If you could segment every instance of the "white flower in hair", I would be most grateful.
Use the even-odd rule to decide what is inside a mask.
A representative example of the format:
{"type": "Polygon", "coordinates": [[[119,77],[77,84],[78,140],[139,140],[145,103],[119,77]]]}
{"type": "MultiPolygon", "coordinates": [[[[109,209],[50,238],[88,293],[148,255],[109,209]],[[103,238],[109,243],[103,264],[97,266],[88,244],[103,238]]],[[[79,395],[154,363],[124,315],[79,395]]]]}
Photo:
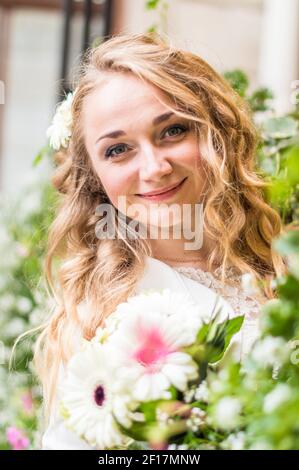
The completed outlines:
{"type": "Polygon", "coordinates": [[[47,130],[47,136],[49,139],[50,146],[55,150],[58,150],[62,147],[67,148],[69,140],[71,136],[71,130],[73,121],[72,116],[71,108],[75,92],[69,93],[64,101],[58,105],[50,127],[47,130]]]}

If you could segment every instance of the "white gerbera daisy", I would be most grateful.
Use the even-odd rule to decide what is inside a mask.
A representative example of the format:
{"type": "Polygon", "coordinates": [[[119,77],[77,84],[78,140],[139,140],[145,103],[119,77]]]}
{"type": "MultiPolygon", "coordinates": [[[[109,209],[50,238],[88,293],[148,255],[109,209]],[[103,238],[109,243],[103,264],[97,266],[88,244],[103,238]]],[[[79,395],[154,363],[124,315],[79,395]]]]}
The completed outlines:
{"type": "Polygon", "coordinates": [[[118,312],[118,322],[116,331],[108,338],[107,342],[113,350],[118,364],[118,384],[121,388],[128,387],[134,400],[145,401],[163,398],[170,398],[168,389],[173,384],[178,390],[185,391],[189,381],[198,377],[198,366],[189,355],[181,351],[182,348],[193,343],[197,332],[201,324],[201,319],[195,306],[189,302],[189,311],[186,310],[186,299],[176,295],[176,303],[171,303],[171,310],[165,308],[161,313],[161,306],[166,307],[162,293],[153,295],[136,298],[132,301],[122,304],[118,312]],[[122,318],[120,318],[120,309],[122,313],[122,318]]]}
{"type": "Polygon", "coordinates": [[[210,321],[210,317],[208,313],[201,310],[200,306],[194,303],[187,294],[179,293],[175,292],[168,288],[165,288],[160,291],[144,290],[139,294],[135,296],[129,297],[127,301],[119,304],[114,313],[109,316],[106,320],[105,325],[110,334],[116,331],[121,321],[129,315],[136,313],[145,312],[150,316],[152,312],[156,312],[166,317],[180,314],[184,319],[185,330],[193,331],[191,343],[194,341],[196,333],[204,321],[206,322],[210,321]]]}
{"type": "Polygon", "coordinates": [[[113,356],[106,346],[98,343],[91,342],[83,350],[73,356],[68,364],[66,380],[62,387],[62,405],[61,409],[67,425],[82,438],[92,445],[100,449],[108,449],[127,444],[128,438],[121,433],[115,419],[124,426],[128,427],[131,423],[130,416],[130,407],[135,405],[127,395],[115,394],[113,383],[113,368],[110,367],[113,356]]]}
{"type": "Polygon", "coordinates": [[[64,101],[57,106],[56,112],[53,118],[51,126],[47,130],[47,136],[49,139],[50,146],[55,150],[58,150],[62,147],[67,148],[68,143],[71,136],[71,130],[73,121],[72,116],[71,108],[75,92],[73,93],[69,93],[64,101]]]}

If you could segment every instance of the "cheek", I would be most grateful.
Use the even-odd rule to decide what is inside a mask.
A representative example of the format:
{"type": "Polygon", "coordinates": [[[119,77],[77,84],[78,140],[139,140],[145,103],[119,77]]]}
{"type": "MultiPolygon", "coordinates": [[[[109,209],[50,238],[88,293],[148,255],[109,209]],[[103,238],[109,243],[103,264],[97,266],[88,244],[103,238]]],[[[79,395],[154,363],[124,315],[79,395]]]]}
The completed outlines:
{"type": "Polygon", "coordinates": [[[199,146],[197,141],[194,138],[188,145],[188,147],[182,155],[185,167],[187,167],[192,175],[191,180],[190,179],[192,189],[193,197],[195,194],[196,200],[200,200],[203,193],[205,193],[207,189],[208,183],[205,167],[205,163],[201,148],[199,146]]]}
{"type": "Polygon", "coordinates": [[[178,150],[177,159],[176,157],[177,163],[178,163],[193,172],[200,165],[201,161],[200,151],[198,147],[198,145],[195,139],[192,139],[188,142],[187,142],[181,147],[178,150]]]}
{"type": "Polygon", "coordinates": [[[113,205],[117,206],[117,201],[119,196],[125,196],[130,194],[130,175],[124,170],[119,167],[112,168],[112,164],[108,167],[98,169],[98,175],[101,181],[105,191],[113,205]]]}
{"type": "Polygon", "coordinates": [[[197,142],[197,141],[193,140],[189,145],[188,150],[186,153],[186,163],[191,169],[193,173],[199,177],[203,176],[204,174],[204,160],[202,155],[202,151],[197,142]]]}

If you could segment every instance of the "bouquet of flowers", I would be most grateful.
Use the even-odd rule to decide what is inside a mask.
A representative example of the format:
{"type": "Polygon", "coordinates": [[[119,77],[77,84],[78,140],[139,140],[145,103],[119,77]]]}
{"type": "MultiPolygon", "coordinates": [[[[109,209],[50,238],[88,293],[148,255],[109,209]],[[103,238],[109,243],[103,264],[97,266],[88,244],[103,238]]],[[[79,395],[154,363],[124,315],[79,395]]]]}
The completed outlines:
{"type": "Polygon", "coordinates": [[[275,249],[285,256],[289,272],[274,281],[279,297],[268,301],[261,311],[260,326],[260,335],[242,364],[230,359],[222,362],[216,373],[210,370],[206,382],[206,412],[213,424],[214,432],[210,434],[210,444],[216,448],[238,450],[299,450],[299,285],[299,230],[293,230],[274,242],[275,249]]]}
{"type": "Polygon", "coordinates": [[[230,320],[216,304],[212,317],[207,314],[185,294],[174,292],[169,289],[146,290],[118,305],[114,313],[107,318],[103,327],[99,328],[91,341],[84,341],[81,350],[72,357],[68,364],[66,379],[62,388],[61,413],[67,426],[93,447],[100,449],[125,449],[142,448],[165,449],[175,445],[188,445],[192,449],[192,441],[203,445],[209,442],[210,423],[206,413],[206,379],[209,369],[213,369],[219,363],[228,347],[234,334],[240,330],[243,320],[243,315],[230,320]]]}

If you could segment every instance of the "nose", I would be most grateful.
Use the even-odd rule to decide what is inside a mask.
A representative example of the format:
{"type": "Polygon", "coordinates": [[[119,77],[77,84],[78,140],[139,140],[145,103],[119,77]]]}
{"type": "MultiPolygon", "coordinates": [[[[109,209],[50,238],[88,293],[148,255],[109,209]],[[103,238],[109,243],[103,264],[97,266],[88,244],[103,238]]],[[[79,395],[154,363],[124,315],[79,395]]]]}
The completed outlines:
{"type": "Polygon", "coordinates": [[[166,158],[165,153],[161,154],[166,150],[156,150],[153,146],[149,145],[144,147],[141,154],[141,162],[139,175],[141,180],[146,181],[159,181],[165,175],[170,174],[173,170],[170,160],[170,157],[166,158]]]}

